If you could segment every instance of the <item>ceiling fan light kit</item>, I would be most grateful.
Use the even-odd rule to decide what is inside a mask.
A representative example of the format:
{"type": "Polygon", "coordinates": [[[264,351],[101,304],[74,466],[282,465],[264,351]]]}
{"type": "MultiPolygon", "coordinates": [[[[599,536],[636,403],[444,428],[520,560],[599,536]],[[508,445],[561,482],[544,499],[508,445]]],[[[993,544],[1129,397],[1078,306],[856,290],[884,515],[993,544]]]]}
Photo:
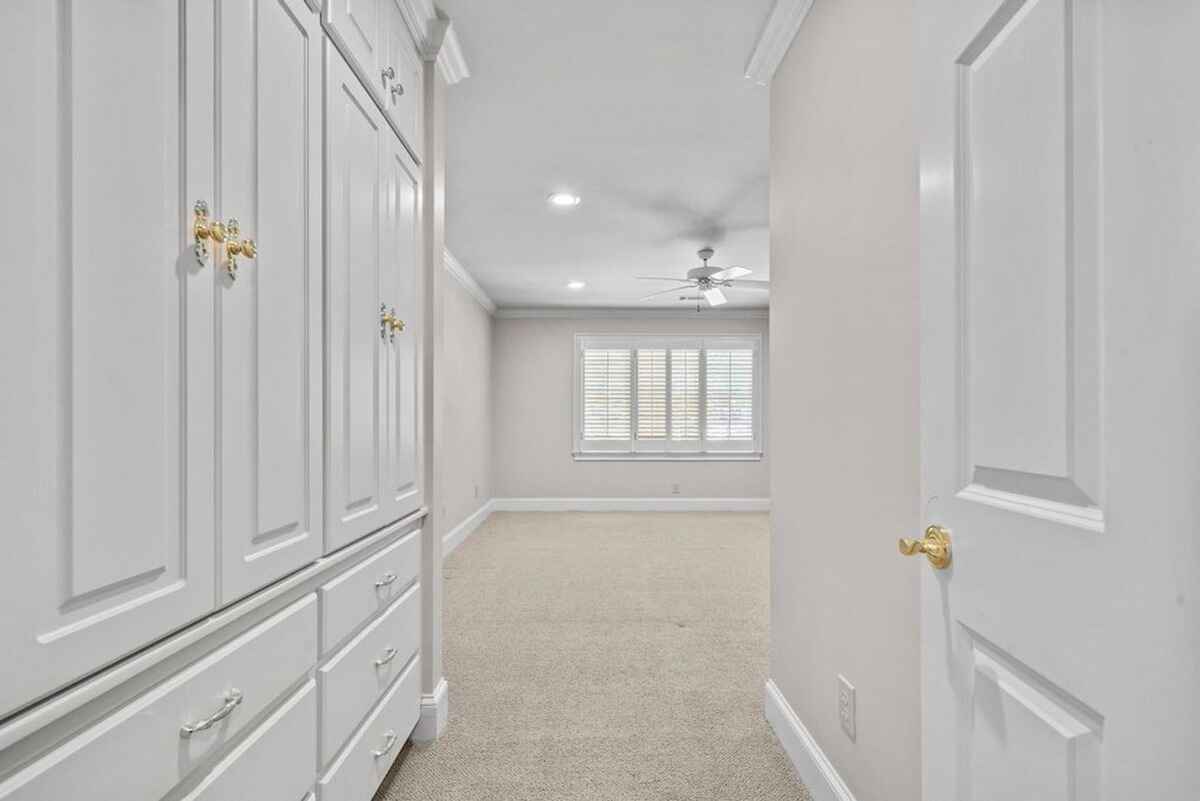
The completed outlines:
{"type": "MultiPolygon", "coordinates": [[[[669,281],[685,285],[687,289],[695,289],[699,294],[695,297],[680,295],[678,299],[682,301],[705,301],[709,307],[716,307],[727,303],[728,299],[722,289],[753,290],[767,290],[770,282],[744,280],[744,276],[750,275],[752,270],[742,267],[733,267],[721,268],[707,264],[714,254],[712,247],[705,247],[696,253],[703,264],[688,271],[685,278],[678,278],[662,276],[637,276],[642,280],[652,280],[669,281]]],[[[680,286],[673,287],[642,297],[643,302],[663,295],[676,293],[685,288],[680,286]]],[[[698,303],[697,310],[703,308],[698,303]]]]}

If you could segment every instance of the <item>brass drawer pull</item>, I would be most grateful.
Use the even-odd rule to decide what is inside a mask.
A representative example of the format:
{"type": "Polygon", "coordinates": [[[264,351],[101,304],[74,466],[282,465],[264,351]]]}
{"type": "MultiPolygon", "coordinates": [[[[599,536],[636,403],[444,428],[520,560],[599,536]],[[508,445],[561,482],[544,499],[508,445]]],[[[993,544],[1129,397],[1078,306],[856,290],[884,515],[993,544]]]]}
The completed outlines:
{"type": "Polygon", "coordinates": [[[384,652],[384,656],[381,657],[374,660],[373,664],[377,667],[381,667],[386,665],[392,661],[396,657],[398,653],[396,649],[392,647],[387,647],[384,652]]]}
{"type": "Polygon", "coordinates": [[[195,723],[186,724],[181,727],[180,734],[181,738],[188,738],[197,733],[209,729],[230,715],[243,701],[243,693],[236,689],[231,689],[225,696],[224,704],[219,710],[209,717],[195,723]]]}

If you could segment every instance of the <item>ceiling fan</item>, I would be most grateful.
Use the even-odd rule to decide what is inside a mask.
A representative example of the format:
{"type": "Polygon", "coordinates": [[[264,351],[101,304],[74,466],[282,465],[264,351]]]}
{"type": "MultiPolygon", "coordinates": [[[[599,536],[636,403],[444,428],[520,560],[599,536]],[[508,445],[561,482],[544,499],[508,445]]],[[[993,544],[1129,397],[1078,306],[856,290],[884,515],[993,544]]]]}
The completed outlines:
{"type": "Polygon", "coordinates": [[[752,274],[752,270],[742,267],[732,267],[722,268],[708,265],[714,254],[712,247],[705,247],[696,253],[703,265],[689,270],[686,278],[677,278],[657,276],[636,276],[641,280],[673,281],[687,286],[678,286],[650,294],[639,300],[645,301],[667,294],[685,291],[698,290],[698,295],[679,295],[679,301],[697,301],[697,310],[701,309],[700,301],[706,301],[710,308],[726,304],[728,300],[722,289],[769,290],[769,281],[749,280],[742,277],[752,274]]]}

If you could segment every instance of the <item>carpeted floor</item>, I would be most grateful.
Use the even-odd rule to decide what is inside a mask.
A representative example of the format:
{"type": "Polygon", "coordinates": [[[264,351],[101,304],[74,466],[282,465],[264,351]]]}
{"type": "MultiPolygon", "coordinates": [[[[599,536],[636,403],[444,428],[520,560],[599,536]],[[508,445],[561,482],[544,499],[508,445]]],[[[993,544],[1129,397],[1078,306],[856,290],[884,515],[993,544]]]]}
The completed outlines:
{"type": "Polygon", "coordinates": [[[766,515],[703,513],[496,513],[446,562],[444,638],[450,714],[446,735],[433,745],[410,747],[376,798],[382,801],[810,801],[762,717],[762,699],[767,666],[768,530],[766,515]]]}

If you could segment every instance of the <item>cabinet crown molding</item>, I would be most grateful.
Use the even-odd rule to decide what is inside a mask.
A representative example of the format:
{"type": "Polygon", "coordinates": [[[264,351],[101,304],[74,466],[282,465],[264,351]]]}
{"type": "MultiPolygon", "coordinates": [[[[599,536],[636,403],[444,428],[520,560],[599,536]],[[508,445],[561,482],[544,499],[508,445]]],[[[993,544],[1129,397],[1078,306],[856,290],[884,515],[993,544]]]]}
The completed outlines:
{"type": "Polygon", "coordinates": [[[443,78],[449,85],[453,85],[470,76],[470,71],[451,20],[434,6],[432,0],[401,0],[400,5],[403,16],[425,61],[435,61],[443,78]]]}
{"type": "Polygon", "coordinates": [[[745,77],[760,85],[769,84],[813,6],[814,0],[777,0],[767,20],[745,69],[745,77]]]}

